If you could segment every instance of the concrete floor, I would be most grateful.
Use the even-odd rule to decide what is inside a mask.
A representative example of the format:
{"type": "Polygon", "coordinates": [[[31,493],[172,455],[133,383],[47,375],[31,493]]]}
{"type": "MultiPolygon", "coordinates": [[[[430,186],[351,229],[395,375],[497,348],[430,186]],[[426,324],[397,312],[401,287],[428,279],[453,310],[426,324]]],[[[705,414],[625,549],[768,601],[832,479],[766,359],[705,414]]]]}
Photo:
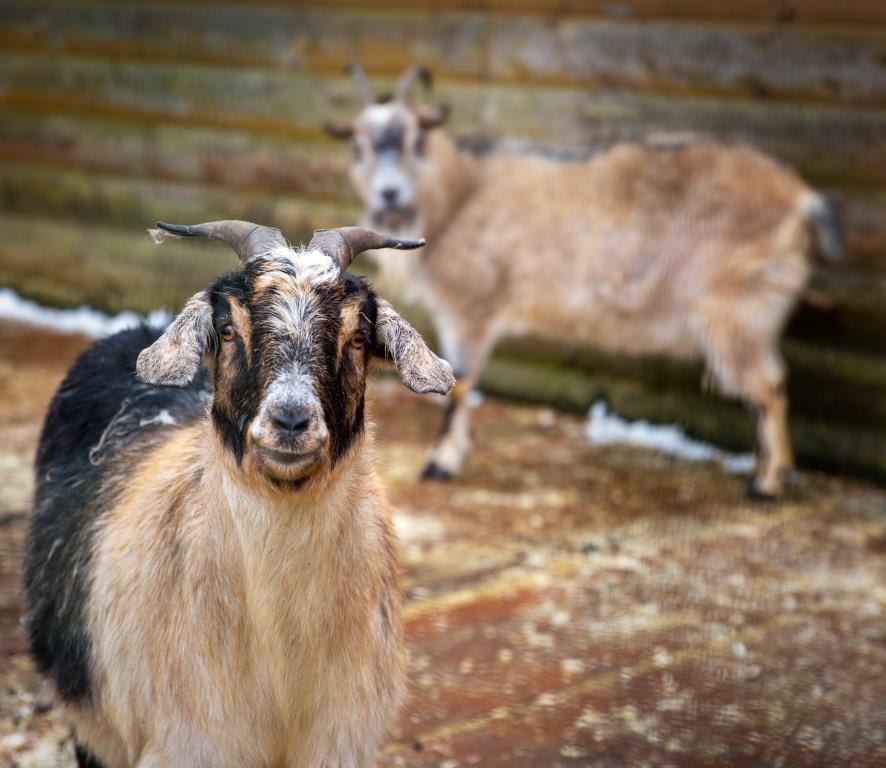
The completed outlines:
{"type": "MultiPolygon", "coordinates": [[[[886,766],[886,491],[863,483],[807,474],[785,502],[761,505],[744,499],[744,478],[724,474],[717,465],[681,462],[638,448],[589,446],[579,420],[539,409],[486,401],[474,411],[476,448],[466,477],[447,485],[418,484],[415,479],[440,415],[438,404],[412,395],[392,380],[380,379],[370,388],[380,468],[397,509],[408,598],[405,613],[411,659],[411,696],[381,765],[452,768],[459,766],[787,766],[886,766]]],[[[30,464],[45,404],[84,340],[0,322],[0,642],[0,766],[72,766],[69,732],[27,657],[20,627],[19,571],[31,489],[30,464]]]]}

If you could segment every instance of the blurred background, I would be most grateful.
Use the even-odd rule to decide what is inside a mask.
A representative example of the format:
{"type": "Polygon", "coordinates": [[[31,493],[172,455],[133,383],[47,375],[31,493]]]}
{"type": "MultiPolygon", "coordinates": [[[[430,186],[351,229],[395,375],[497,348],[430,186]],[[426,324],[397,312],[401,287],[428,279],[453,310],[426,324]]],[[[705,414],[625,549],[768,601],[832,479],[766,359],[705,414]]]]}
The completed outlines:
{"type": "MultiPolygon", "coordinates": [[[[226,216],[275,224],[294,240],[309,239],[312,228],[354,222],[360,212],[346,175],[351,150],[324,137],[322,123],[351,118],[359,103],[345,64],[360,61],[381,92],[411,64],[426,64],[435,75],[437,98],[451,104],[455,134],[520,140],[584,151],[618,140],[695,133],[748,142],[795,166],[808,182],[842,203],[848,252],[842,265],[819,271],[790,328],[785,350],[789,365],[793,440],[802,463],[886,478],[886,405],[883,400],[886,323],[886,38],[886,6],[864,0],[833,4],[814,0],[575,2],[544,0],[429,2],[238,3],[234,2],[10,2],[1,2],[0,201],[3,207],[0,282],[43,304],[72,307],[86,303],[109,312],[179,306],[193,288],[218,272],[219,260],[151,249],[141,231],[156,219],[200,221],[226,216]]],[[[700,395],[700,369],[612,360],[575,349],[555,350],[531,344],[505,346],[483,383],[484,390],[583,412],[596,396],[606,396],[622,415],[683,422],[696,435],[744,450],[752,444],[752,425],[740,408],[700,395]]]]}
{"type": "MultiPolygon", "coordinates": [[[[382,92],[410,65],[425,64],[435,75],[431,100],[452,105],[451,131],[474,141],[525,142],[526,150],[580,154],[623,140],[697,134],[749,143],[781,159],[842,206],[847,248],[841,264],[819,266],[783,344],[790,372],[791,432],[801,468],[812,471],[790,501],[767,508],[745,503],[739,478],[630,447],[596,448],[585,439],[582,416],[597,399],[625,418],[678,424],[691,435],[732,451],[752,450],[752,423],[741,406],[700,392],[701,366],[613,357],[590,349],[513,340],[501,345],[480,386],[488,399],[476,409],[477,451],[464,478],[448,486],[418,486],[416,478],[440,414],[382,381],[374,386],[383,473],[399,510],[405,549],[415,696],[385,760],[392,765],[885,765],[886,497],[876,484],[886,480],[886,3],[864,0],[333,0],[327,2],[0,0],[0,420],[6,436],[0,459],[0,584],[5,697],[0,697],[0,754],[20,765],[66,765],[65,731],[26,659],[18,629],[18,571],[30,493],[30,462],[45,403],[86,337],[59,332],[72,315],[47,315],[25,301],[67,310],[88,306],[107,314],[171,309],[233,264],[221,250],[188,242],[155,248],[143,233],[157,218],[186,223],[235,217],[280,227],[292,241],[307,241],[313,228],[357,223],[360,209],[346,176],[351,150],[323,135],[322,123],[352,118],[359,103],[345,64],[359,61],[382,92]],[[57,318],[41,330],[22,320],[57,318]]],[[[406,312],[427,331],[422,307],[406,312]]]]}

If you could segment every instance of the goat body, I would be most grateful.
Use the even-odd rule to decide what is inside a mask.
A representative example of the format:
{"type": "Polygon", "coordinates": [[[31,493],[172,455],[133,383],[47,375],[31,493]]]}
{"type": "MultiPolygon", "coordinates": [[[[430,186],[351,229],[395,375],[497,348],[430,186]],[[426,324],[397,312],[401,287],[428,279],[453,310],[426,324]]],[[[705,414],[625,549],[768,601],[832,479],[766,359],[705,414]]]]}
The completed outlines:
{"type": "Polygon", "coordinates": [[[38,449],[36,499],[26,558],[27,626],[35,659],[55,685],[75,725],[79,764],[109,768],[170,766],[368,768],[397,712],[405,681],[396,544],[389,507],[373,467],[372,436],[362,414],[366,372],[371,354],[391,354],[408,387],[444,393],[452,384],[451,369],[427,350],[417,333],[362,281],[343,272],[365,241],[365,230],[328,230],[316,240],[347,256],[337,262],[321,249],[296,251],[281,243],[267,251],[267,234],[245,222],[226,222],[196,230],[238,244],[245,266],[194,297],[164,333],[142,328],[126,331],[93,345],[73,367],[51,403],[38,449]]]}
{"type": "MultiPolygon", "coordinates": [[[[753,490],[764,495],[776,495],[792,460],[785,423],[784,366],[779,350],[780,334],[809,277],[814,251],[836,258],[841,243],[834,210],[790,169],[746,146],[700,141],[619,144],[584,160],[565,162],[529,154],[490,153],[479,157],[458,149],[446,133],[437,129],[422,137],[423,157],[413,164],[416,215],[410,225],[389,230],[427,235],[429,244],[420,254],[378,258],[384,284],[429,307],[444,353],[461,379],[442,434],[426,468],[426,476],[447,477],[460,472],[469,447],[468,416],[462,395],[475,385],[497,338],[528,333],[546,339],[592,344],[618,352],[704,358],[711,381],[725,394],[742,398],[757,410],[760,460],[753,490]]],[[[366,107],[370,120],[409,120],[409,105],[366,107]],[[377,115],[384,107],[391,111],[386,119],[377,115]]],[[[367,202],[367,220],[382,223],[386,216],[367,202]]],[[[372,175],[365,165],[355,164],[352,176],[372,175]]],[[[364,178],[356,189],[372,189],[364,178]]],[[[357,118],[354,133],[366,130],[357,118]]]]}
{"type": "Polygon", "coordinates": [[[141,329],[114,336],[90,349],[72,371],[52,405],[40,444],[36,516],[29,548],[30,627],[39,662],[57,673],[80,740],[106,766],[339,766],[366,765],[400,698],[403,680],[396,557],[388,507],[371,466],[370,435],[322,493],[306,494],[294,503],[287,493],[239,481],[230,455],[212,434],[205,411],[210,394],[205,376],[188,389],[155,389],[134,380],[135,357],[157,334],[141,329]],[[111,435],[100,448],[107,456],[87,458],[105,430],[111,435]],[[64,654],[56,653],[60,635],[71,645],[64,654]]]}

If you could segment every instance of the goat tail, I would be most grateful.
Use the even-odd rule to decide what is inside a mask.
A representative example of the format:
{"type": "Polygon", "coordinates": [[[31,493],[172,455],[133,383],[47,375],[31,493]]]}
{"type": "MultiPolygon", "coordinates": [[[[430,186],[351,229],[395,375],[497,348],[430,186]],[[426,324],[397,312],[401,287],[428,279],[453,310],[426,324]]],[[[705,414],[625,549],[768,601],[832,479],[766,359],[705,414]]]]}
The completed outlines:
{"type": "Polygon", "coordinates": [[[801,202],[801,209],[813,236],[813,253],[817,258],[832,263],[840,262],[844,252],[844,233],[843,222],[839,202],[815,193],[810,192],[806,194],[801,202]]]}

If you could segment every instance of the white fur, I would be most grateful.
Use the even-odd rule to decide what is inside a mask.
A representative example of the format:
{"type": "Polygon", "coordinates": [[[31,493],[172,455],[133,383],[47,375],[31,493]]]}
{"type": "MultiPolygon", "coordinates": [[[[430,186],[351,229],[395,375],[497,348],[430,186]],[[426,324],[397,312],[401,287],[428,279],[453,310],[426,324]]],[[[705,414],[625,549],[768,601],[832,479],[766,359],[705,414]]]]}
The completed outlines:
{"type": "Polygon", "coordinates": [[[291,261],[296,269],[296,278],[307,282],[313,286],[331,282],[339,278],[341,272],[339,264],[319,249],[295,249],[281,244],[262,254],[258,258],[277,259],[285,259],[291,261]]]}

